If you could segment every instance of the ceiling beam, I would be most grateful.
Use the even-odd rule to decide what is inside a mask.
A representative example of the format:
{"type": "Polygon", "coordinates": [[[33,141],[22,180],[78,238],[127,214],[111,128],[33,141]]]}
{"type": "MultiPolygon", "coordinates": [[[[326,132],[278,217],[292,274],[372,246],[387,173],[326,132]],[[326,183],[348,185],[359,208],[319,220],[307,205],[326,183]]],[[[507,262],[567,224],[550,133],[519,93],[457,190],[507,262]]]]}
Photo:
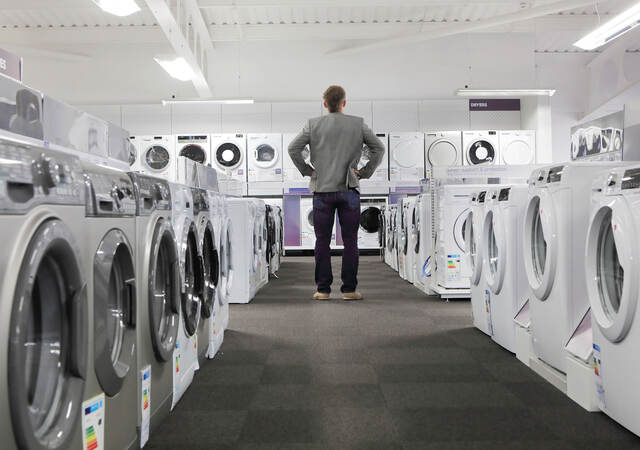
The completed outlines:
{"type": "Polygon", "coordinates": [[[467,22],[450,25],[439,30],[406,34],[383,40],[349,46],[327,52],[334,56],[347,56],[365,51],[376,50],[410,44],[414,44],[457,34],[482,31],[497,26],[502,26],[525,21],[552,14],[593,4],[593,0],[564,0],[520,10],[514,13],[505,14],[486,19],[482,19],[474,22],[467,22]]]}

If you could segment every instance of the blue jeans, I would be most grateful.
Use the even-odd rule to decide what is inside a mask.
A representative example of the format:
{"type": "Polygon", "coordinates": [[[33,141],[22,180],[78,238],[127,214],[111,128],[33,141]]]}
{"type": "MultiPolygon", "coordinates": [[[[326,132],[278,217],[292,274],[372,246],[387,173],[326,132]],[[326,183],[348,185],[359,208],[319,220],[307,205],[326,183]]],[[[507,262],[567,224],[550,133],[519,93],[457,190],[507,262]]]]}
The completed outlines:
{"type": "Polygon", "coordinates": [[[341,192],[315,193],[313,199],[313,211],[314,229],[316,237],[315,250],[315,280],[318,292],[325,293],[330,293],[333,280],[331,261],[330,246],[336,210],[340,224],[344,248],[341,273],[342,285],[341,292],[346,293],[355,292],[357,285],[357,277],[359,258],[359,253],[357,240],[360,220],[360,195],[356,190],[340,191],[341,192]]]}

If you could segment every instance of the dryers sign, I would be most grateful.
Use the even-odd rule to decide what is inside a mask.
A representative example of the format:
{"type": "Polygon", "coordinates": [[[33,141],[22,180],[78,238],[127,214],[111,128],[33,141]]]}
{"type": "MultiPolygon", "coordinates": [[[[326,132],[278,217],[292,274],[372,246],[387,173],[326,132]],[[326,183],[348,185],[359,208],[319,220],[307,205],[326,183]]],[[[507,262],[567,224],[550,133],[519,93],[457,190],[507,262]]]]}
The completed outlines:
{"type": "Polygon", "coordinates": [[[469,99],[469,111],[520,111],[520,99],[469,99]]]}

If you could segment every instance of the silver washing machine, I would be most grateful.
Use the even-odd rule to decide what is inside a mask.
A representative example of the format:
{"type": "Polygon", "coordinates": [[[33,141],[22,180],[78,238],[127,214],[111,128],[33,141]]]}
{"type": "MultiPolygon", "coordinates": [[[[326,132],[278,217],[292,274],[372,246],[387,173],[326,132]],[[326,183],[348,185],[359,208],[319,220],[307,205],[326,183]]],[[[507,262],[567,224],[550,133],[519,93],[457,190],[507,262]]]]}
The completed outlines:
{"type": "Polygon", "coordinates": [[[136,315],[137,369],[138,403],[137,413],[138,436],[141,443],[145,443],[152,430],[157,427],[169,415],[173,388],[173,367],[172,360],[178,332],[180,297],[180,278],[178,252],[175,235],[171,221],[171,194],[168,181],[162,179],[138,174],[130,173],[136,198],[136,243],[135,247],[136,279],[142,281],[136,285],[137,308],[136,315]]]}
{"type": "Polygon", "coordinates": [[[100,165],[83,162],[86,193],[86,230],[83,252],[86,269],[89,323],[89,367],[84,397],[86,402],[99,404],[100,399],[104,402],[104,415],[102,423],[103,445],[108,449],[122,449],[134,446],[137,438],[136,425],[138,403],[137,397],[136,293],[135,252],[135,219],[136,205],[133,184],[127,173],[100,165]]]}
{"type": "Polygon", "coordinates": [[[0,431],[3,449],[29,448],[40,449],[81,448],[81,408],[87,376],[89,322],[85,273],[86,263],[83,259],[81,248],[86,228],[83,177],[79,161],[76,157],[39,146],[0,139],[0,226],[3,242],[3,256],[0,260],[0,431]]]}
{"type": "Polygon", "coordinates": [[[201,308],[201,313],[197,331],[198,364],[202,364],[209,353],[209,347],[213,330],[214,313],[216,305],[216,299],[220,276],[220,270],[218,244],[213,221],[211,215],[211,208],[209,194],[206,190],[194,188],[192,190],[193,206],[197,235],[199,239],[198,250],[201,256],[203,273],[202,277],[201,308]]]}

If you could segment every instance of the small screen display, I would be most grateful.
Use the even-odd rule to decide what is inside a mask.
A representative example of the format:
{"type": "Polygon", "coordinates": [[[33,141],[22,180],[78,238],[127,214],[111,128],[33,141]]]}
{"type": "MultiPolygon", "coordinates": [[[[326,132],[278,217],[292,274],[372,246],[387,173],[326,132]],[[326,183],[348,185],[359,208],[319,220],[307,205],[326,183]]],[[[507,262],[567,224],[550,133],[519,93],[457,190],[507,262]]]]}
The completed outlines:
{"type": "Polygon", "coordinates": [[[505,188],[500,190],[498,201],[508,201],[511,188],[505,188]]]}
{"type": "Polygon", "coordinates": [[[635,189],[640,188],[640,169],[633,169],[625,171],[621,186],[621,189],[624,190],[635,189]]]}
{"type": "Polygon", "coordinates": [[[484,192],[480,192],[480,194],[478,196],[478,202],[481,203],[485,203],[486,191],[482,191],[484,192]]]}
{"type": "Polygon", "coordinates": [[[558,166],[550,169],[548,175],[547,182],[550,183],[560,182],[562,178],[562,174],[563,172],[564,166],[558,166]]]}

